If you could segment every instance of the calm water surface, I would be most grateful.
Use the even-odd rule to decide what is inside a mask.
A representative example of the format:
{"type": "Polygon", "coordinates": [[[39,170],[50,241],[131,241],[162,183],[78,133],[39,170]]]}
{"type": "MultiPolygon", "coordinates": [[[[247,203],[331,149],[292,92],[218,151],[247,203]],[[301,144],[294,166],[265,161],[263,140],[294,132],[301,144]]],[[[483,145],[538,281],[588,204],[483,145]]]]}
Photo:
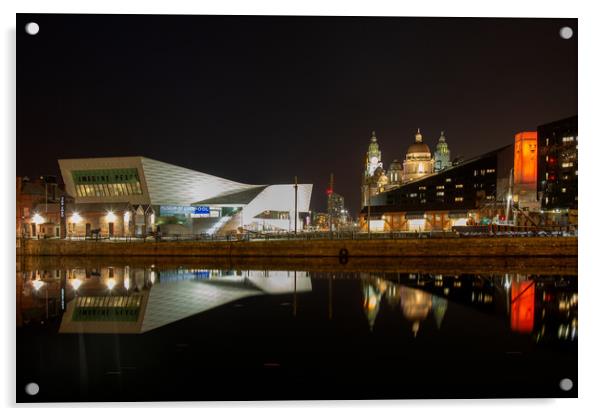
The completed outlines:
{"type": "Polygon", "coordinates": [[[520,268],[497,267],[495,272],[445,274],[435,265],[411,273],[403,268],[403,258],[385,271],[370,272],[354,266],[295,271],[289,267],[217,268],[200,263],[190,264],[173,259],[167,265],[153,264],[151,260],[103,259],[88,260],[29,261],[17,265],[17,401],[106,401],[415,398],[528,397],[577,397],[577,275],[565,272],[522,273],[520,268]],[[39,383],[40,393],[28,397],[23,387],[30,382],[39,383]],[[563,378],[572,378],[575,387],[567,393],[558,387],[563,378]]]}

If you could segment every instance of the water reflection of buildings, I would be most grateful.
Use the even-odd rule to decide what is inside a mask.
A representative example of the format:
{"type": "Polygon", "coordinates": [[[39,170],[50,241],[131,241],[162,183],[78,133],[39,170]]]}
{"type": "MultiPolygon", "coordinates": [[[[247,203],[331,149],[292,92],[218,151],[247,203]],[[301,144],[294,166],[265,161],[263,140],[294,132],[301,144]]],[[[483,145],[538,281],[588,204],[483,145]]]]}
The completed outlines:
{"type": "Polygon", "coordinates": [[[187,269],[183,268],[158,272],[154,267],[132,268],[125,266],[26,272],[17,274],[17,322],[19,326],[61,317],[60,333],[142,333],[226,304],[235,300],[251,296],[311,291],[311,281],[306,272],[280,271],[234,271],[187,269]]]}
{"type": "Polygon", "coordinates": [[[478,311],[489,314],[502,313],[508,315],[509,329],[514,332],[533,335],[536,342],[542,342],[562,340],[576,340],[578,327],[577,308],[578,299],[576,277],[511,275],[499,276],[464,275],[450,276],[423,274],[388,275],[378,276],[367,274],[361,274],[363,280],[364,310],[371,329],[373,329],[383,298],[390,306],[399,305],[404,318],[412,324],[412,331],[416,337],[422,323],[426,320],[431,312],[438,328],[440,329],[448,307],[448,300],[465,305],[469,305],[478,311]]]}
{"type": "Polygon", "coordinates": [[[403,285],[397,284],[382,278],[374,277],[367,277],[370,275],[364,275],[363,284],[363,293],[364,295],[363,306],[371,331],[374,329],[375,322],[378,315],[383,298],[392,310],[399,309],[407,321],[411,323],[412,332],[415,338],[420,328],[421,322],[425,321],[428,317],[430,312],[433,311],[433,317],[438,328],[440,328],[447,308],[447,300],[433,295],[428,292],[403,285]]]}

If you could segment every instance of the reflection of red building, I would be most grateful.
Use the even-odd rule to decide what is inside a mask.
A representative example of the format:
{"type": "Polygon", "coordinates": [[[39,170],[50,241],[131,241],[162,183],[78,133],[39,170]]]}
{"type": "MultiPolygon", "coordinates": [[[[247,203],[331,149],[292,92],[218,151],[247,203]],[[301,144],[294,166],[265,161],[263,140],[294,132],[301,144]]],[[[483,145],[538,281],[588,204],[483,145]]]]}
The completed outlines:
{"type": "Polygon", "coordinates": [[[511,298],[512,302],[511,309],[511,327],[512,331],[524,333],[529,333],[533,331],[534,323],[535,301],[535,285],[533,281],[522,281],[520,282],[513,282],[511,288],[511,298]]]}

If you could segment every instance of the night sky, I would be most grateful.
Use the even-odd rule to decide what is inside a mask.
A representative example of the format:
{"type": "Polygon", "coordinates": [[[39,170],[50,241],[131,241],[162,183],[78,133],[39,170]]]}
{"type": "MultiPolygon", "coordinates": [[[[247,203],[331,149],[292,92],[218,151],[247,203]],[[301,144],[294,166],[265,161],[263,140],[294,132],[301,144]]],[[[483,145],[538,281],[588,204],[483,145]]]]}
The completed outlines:
{"type": "Polygon", "coordinates": [[[377,133],[386,169],[393,158],[402,160],[418,126],[432,151],[443,128],[453,157],[470,157],[511,143],[515,132],[534,129],[541,124],[577,114],[577,19],[491,19],[186,16],[17,15],[17,175],[59,174],[57,158],[124,156],[145,156],[245,183],[258,184],[291,183],[295,174],[305,183],[313,183],[312,210],[325,210],[329,173],[335,174],[335,192],[342,194],[354,215],[358,212],[365,154],[372,129],[377,133]],[[22,30],[28,21],[38,22],[41,31],[33,37],[22,30]],[[568,25],[576,32],[570,41],[559,37],[559,28],[568,25]]]}

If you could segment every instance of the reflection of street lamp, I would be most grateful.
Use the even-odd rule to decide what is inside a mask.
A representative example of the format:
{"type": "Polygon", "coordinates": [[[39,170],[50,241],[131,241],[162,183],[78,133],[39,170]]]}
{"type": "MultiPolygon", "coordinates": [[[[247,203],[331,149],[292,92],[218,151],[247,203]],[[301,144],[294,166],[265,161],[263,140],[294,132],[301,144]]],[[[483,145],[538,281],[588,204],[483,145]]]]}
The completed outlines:
{"type": "Polygon", "coordinates": [[[32,284],[35,290],[38,291],[41,287],[45,285],[45,282],[39,279],[37,279],[33,281],[32,284]]]}
{"type": "Polygon", "coordinates": [[[78,290],[82,283],[82,282],[80,279],[76,278],[72,279],[71,279],[69,283],[73,288],[76,292],[78,290]]]}
{"type": "Polygon", "coordinates": [[[113,278],[109,278],[107,282],[107,286],[110,291],[115,287],[116,283],[115,279],[113,278]]]}
{"type": "Polygon", "coordinates": [[[43,224],[45,223],[45,219],[39,213],[35,213],[32,219],[34,223],[38,225],[43,224]]]}

